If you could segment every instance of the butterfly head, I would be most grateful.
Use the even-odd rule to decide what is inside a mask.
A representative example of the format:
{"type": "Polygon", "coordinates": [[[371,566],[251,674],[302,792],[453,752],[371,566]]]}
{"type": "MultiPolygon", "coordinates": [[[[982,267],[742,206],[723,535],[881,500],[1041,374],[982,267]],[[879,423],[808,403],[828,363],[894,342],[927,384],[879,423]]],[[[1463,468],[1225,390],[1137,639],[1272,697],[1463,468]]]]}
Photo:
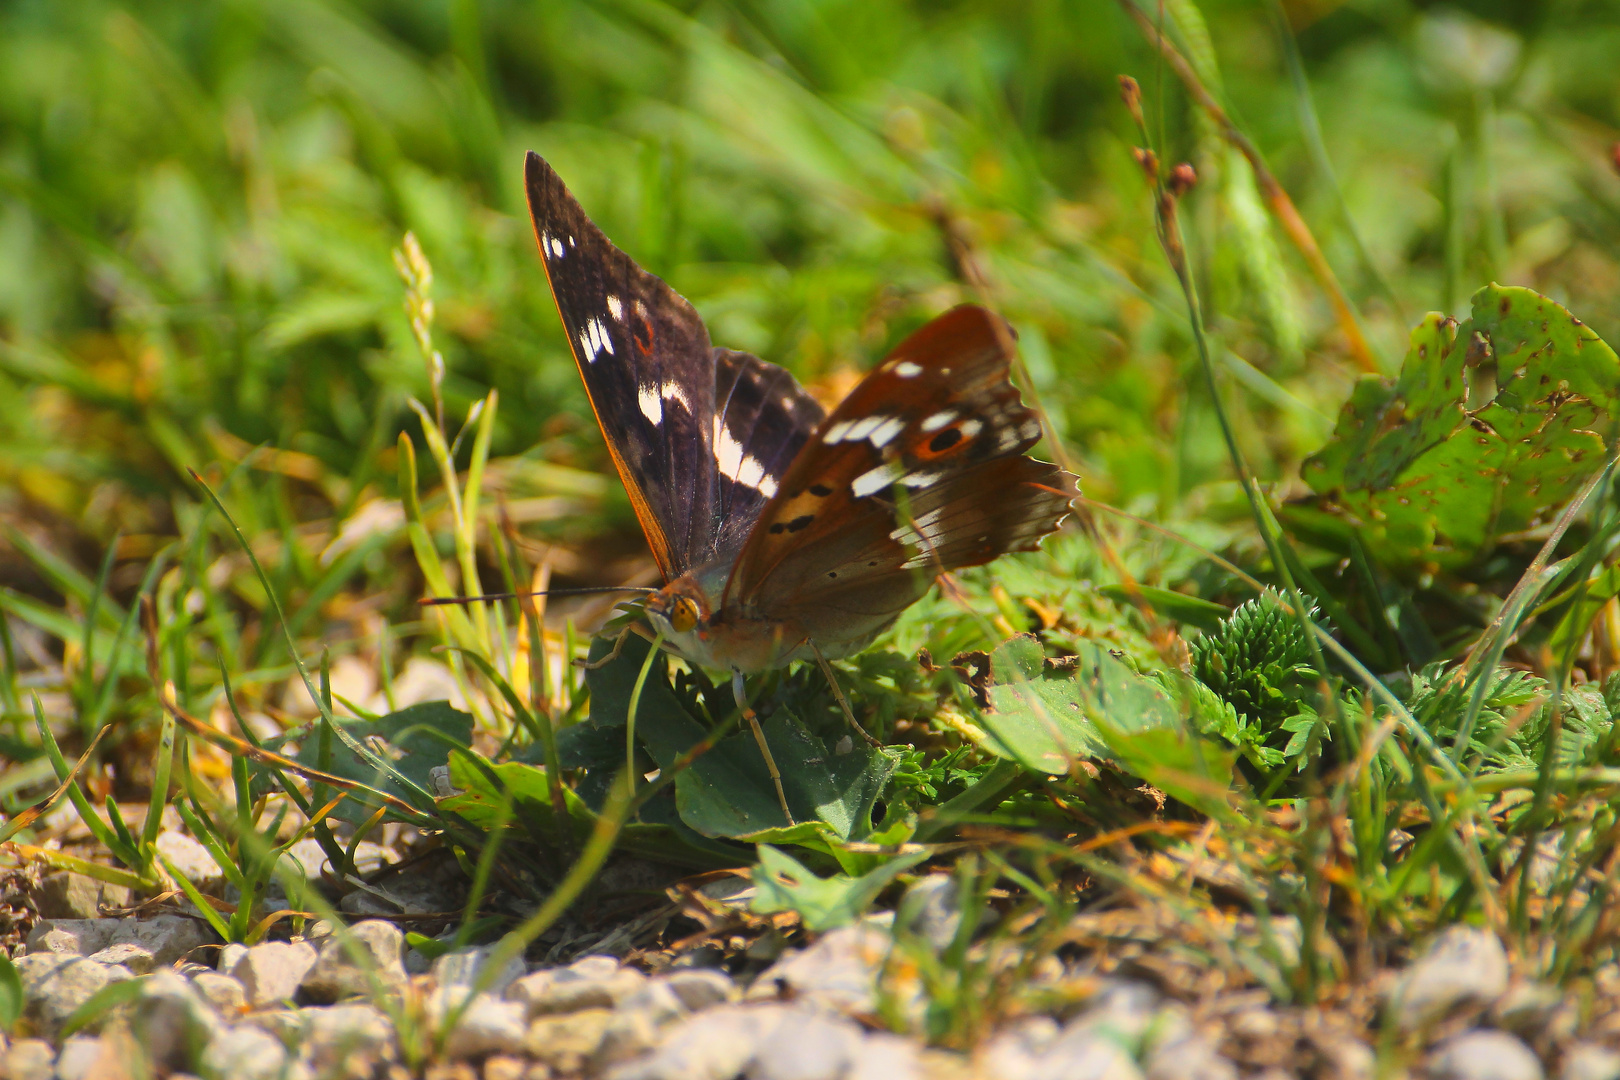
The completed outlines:
{"type": "Polygon", "coordinates": [[[655,627],[677,650],[690,655],[689,646],[707,635],[710,614],[709,603],[701,587],[688,576],[673,581],[647,598],[645,609],[655,627]]]}

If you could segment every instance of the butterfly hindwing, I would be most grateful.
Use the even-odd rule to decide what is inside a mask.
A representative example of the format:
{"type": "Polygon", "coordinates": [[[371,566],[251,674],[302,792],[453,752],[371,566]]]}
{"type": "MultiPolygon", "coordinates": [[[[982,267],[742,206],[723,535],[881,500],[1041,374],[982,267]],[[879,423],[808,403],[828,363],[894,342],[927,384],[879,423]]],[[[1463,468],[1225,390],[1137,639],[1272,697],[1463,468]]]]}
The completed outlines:
{"type": "Polygon", "coordinates": [[[550,165],[531,152],[526,161],[526,189],[536,238],[570,346],[610,452],[656,560],[667,581],[704,560],[712,549],[718,479],[710,427],[714,415],[715,361],[706,329],[694,308],[663,281],[641,269],[592,223],[550,165]]]}
{"type": "Polygon", "coordinates": [[[879,625],[919,597],[939,572],[987,562],[1005,551],[1031,549],[1067,515],[1074,481],[1058,467],[1023,456],[1040,437],[1040,425],[1008,379],[1010,330],[982,307],[964,306],[948,312],[903,341],[816,429],[761,512],[728,582],[725,600],[766,617],[790,615],[813,639],[833,641],[868,624],[879,625]]]}
{"type": "Polygon", "coordinates": [[[1055,529],[1068,511],[1068,500],[1074,493],[1070,478],[1050,464],[1019,455],[983,462],[937,484],[905,507],[887,511],[874,506],[861,513],[836,535],[798,551],[781,562],[761,596],[761,603],[795,611],[795,623],[808,638],[830,646],[880,628],[927,592],[935,577],[943,571],[987,563],[1005,552],[1035,549],[1042,538],[1055,529]]]}
{"type": "Polygon", "coordinates": [[[782,368],[745,353],[716,348],[715,352],[715,417],[712,434],[719,477],[714,551],[717,558],[738,552],[762,508],[776,491],[787,469],[825,415],[821,406],[782,368]]]}

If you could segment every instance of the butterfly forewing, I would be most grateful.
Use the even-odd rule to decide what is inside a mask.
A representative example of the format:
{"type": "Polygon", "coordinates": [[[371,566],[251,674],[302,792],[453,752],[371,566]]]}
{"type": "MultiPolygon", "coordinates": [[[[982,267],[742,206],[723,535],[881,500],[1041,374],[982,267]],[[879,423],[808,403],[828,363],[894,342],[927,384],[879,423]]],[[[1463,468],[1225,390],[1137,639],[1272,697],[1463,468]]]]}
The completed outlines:
{"type": "Polygon", "coordinates": [[[717,480],[711,433],[715,382],[714,361],[707,331],[693,307],[660,279],[642,270],[592,223],[549,164],[531,152],[526,163],[527,198],[541,255],[571,348],[608,447],[662,573],[667,580],[702,562],[712,549],[717,480]]]}
{"type": "Polygon", "coordinates": [[[536,237],[571,348],[608,447],[665,580],[739,551],[760,509],[777,490],[783,474],[823,415],[822,409],[783,369],[745,353],[711,348],[707,331],[692,306],[660,279],[642,270],[594,225],[551,167],[532,152],[526,164],[527,193],[536,237]]]}
{"type": "Polygon", "coordinates": [[[1022,456],[1040,438],[1040,426],[1008,379],[1010,332],[983,308],[964,305],[931,322],[897,347],[815,431],[762,511],[730,577],[724,601],[766,618],[791,615],[812,638],[827,641],[895,614],[921,595],[939,572],[988,562],[1005,551],[1030,548],[1061,522],[1074,491],[1073,479],[1055,466],[1022,456]]]}

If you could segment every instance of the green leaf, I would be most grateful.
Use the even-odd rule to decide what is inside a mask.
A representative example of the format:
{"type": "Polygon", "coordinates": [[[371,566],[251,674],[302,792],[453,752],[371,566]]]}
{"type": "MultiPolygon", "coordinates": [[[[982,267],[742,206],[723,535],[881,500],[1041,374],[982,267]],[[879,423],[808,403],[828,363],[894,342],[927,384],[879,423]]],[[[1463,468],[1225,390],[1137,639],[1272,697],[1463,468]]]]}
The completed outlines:
{"type": "MultiPolygon", "coordinates": [[[[531,838],[577,851],[596,825],[597,815],[575,791],[566,787],[562,790],[571,828],[571,838],[560,830],[553,811],[544,767],[522,762],[488,763],[467,752],[450,756],[450,782],[462,791],[437,801],[441,811],[457,813],[476,828],[491,829],[502,820],[519,825],[531,838]]],[[[618,842],[623,850],[670,863],[704,869],[736,865],[740,852],[728,845],[720,845],[682,826],[680,822],[654,820],[658,799],[644,809],[640,820],[626,824],[618,842]]]]}
{"type": "MultiPolygon", "coordinates": [[[[817,843],[818,836],[840,841],[863,838],[871,829],[871,811],[894,768],[895,757],[861,743],[839,755],[783,707],[760,724],[778,768],[795,824],[787,824],[757,743],[746,728],[722,740],[676,779],[676,804],[681,820],[701,835],[759,842],[817,843]]],[[[689,713],[669,683],[667,658],[658,656],[638,704],[637,739],[661,769],[667,767],[706,736],[706,727],[689,713]]],[[[631,634],[617,660],[588,674],[592,703],[589,724],[623,733],[631,688],[650,647],[647,642],[631,634]]]]}
{"type": "Polygon", "coordinates": [[[1019,635],[998,646],[991,656],[990,712],[981,715],[980,723],[993,738],[991,749],[1033,771],[1056,775],[1066,774],[1077,759],[1112,759],[1108,739],[1096,721],[1107,717],[1119,731],[1181,726],[1180,708],[1164,689],[1098,645],[1083,643],[1076,657],[1048,663],[1041,645],[1032,635],[1019,635]]]}
{"type": "MultiPolygon", "coordinates": [[[[442,701],[419,703],[374,721],[340,718],[336,722],[356,741],[367,745],[388,758],[396,770],[417,786],[432,791],[429,773],[434,767],[446,765],[451,748],[470,746],[474,718],[442,701]]],[[[333,739],[325,770],[412,802],[414,793],[392,776],[385,775],[350,750],[341,740],[333,739]]],[[[340,803],[333,815],[357,824],[364,822],[381,804],[358,792],[340,803]]],[[[318,763],[319,720],[302,741],[296,759],[301,764],[314,768],[323,767],[318,763]]]]}
{"type": "MultiPolygon", "coordinates": [[[[1175,682],[1141,674],[1103,647],[1083,642],[1076,656],[1049,662],[1040,643],[1032,635],[1020,635],[1000,645],[991,655],[990,712],[981,715],[980,723],[992,737],[991,749],[1035,772],[1066,774],[1077,759],[1103,759],[1190,804],[1212,811],[1224,803],[1236,754],[1201,736],[1199,724],[1189,719],[1212,703],[1175,682]]],[[[1235,719],[1221,714],[1210,721],[1220,736],[1228,726],[1241,738],[1235,719]]]]}
{"type": "Polygon", "coordinates": [[[10,958],[0,954],[0,1032],[11,1033],[22,1013],[24,1005],[24,995],[20,976],[10,958]]]}
{"type": "Polygon", "coordinates": [[[1490,285],[1473,296],[1473,317],[1461,325],[1432,313],[1413,331],[1401,374],[1396,382],[1365,376],[1341,412],[1332,440],[1303,464],[1302,475],[1328,508],[1357,526],[1368,549],[1386,563],[1462,566],[1493,545],[1497,536],[1533,527],[1553,516],[1602,462],[1613,439],[1620,394],[1620,357],[1560,305],[1527,289],[1490,285]]]}
{"type": "Polygon", "coordinates": [[[769,845],[761,844],[758,849],[759,863],[751,874],[757,892],[750,906],[755,913],[766,914],[790,910],[798,913],[806,929],[818,933],[855,922],[882,891],[901,873],[931,856],[926,850],[896,856],[877,868],[856,878],[839,873],[822,879],[787,854],[769,845]]]}
{"type": "Polygon", "coordinates": [[[1620,594],[1620,563],[1603,570],[1585,583],[1585,592],[1569,608],[1558,621],[1548,639],[1548,647],[1554,656],[1562,660],[1585,635],[1602,608],[1609,600],[1620,594]]]}
{"type": "Polygon", "coordinates": [[[430,961],[436,960],[440,956],[450,951],[453,946],[452,942],[429,937],[414,931],[408,931],[405,935],[405,939],[408,946],[430,961]]]}
{"type": "MultiPolygon", "coordinates": [[[[535,835],[555,840],[564,838],[551,805],[546,773],[543,767],[512,761],[497,764],[475,759],[469,752],[452,754],[449,761],[450,781],[461,792],[438,800],[440,809],[457,813],[475,827],[486,830],[496,827],[501,822],[519,820],[535,835]]],[[[574,845],[583,840],[593,826],[595,815],[573,791],[564,787],[564,797],[574,845]]]]}

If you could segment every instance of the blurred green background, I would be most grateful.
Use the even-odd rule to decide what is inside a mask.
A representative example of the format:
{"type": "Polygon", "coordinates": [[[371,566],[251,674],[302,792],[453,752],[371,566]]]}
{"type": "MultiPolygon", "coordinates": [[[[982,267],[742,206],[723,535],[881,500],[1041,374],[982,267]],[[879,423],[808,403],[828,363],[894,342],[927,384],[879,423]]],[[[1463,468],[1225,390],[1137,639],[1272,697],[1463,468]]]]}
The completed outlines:
{"type": "MultiPolygon", "coordinates": [[[[1187,334],[1186,313],[1162,262],[1116,76],[1137,77],[1164,157],[1197,167],[1186,220],[1227,394],[1254,467],[1288,494],[1358,371],[1321,289],[1269,216],[1252,179],[1114,0],[606,2],[489,0],[9,1],[0,6],[0,516],[12,531],[0,583],[48,594],[49,584],[15,546],[29,536],[89,570],[119,534],[117,587],[132,589],[144,559],[182,531],[198,500],[184,470],[238,462],[260,443],[244,526],[303,538],[284,583],[293,590],[359,534],[384,533],[344,584],[358,595],[411,587],[393,499],[396,434],[417,429],[406,397],[428,397],[427,372],[406,323],[391,251],[411,229],[431,261],[452,425],[492,386],[501,392],[492,479],[528,535],[561,544],[564,577],[610,578],[639,543],[564,345],[521,200],[521,155],[532,148],[551,160],[610,237],[697,304],[718,344],[755,351],[831,394],[922,320],[970,297],[946,238],[961,237],[1020,334],[1026,364],[1092,496],[1166,519],[1210,522],[1240,511],[1187,334]]],[[[1620,335],[1620,181],[1611,152],[1620,124],[1620,0],[1495,0],[1445,6],[1390,0],[1144,0],[1291,192],[1358,311],[1379,363],[1394,371],[1408,329],[1425,310],[1465,311],[1467,295],[1486,281],[1531,285],[1567,305],[1612,342],[1620,335]]]]}

